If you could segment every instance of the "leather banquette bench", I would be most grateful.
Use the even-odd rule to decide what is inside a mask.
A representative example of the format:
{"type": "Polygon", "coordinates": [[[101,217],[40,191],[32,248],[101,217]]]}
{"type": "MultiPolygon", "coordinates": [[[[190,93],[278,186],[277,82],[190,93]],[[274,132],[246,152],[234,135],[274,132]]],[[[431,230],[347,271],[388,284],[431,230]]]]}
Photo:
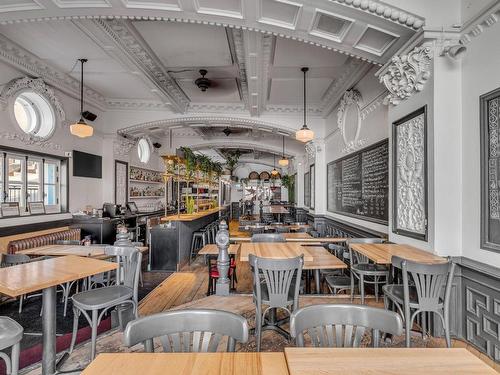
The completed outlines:
{"type": "Polygon", "coordinates": [[[58,241],[63,240],[81,240],[81,230],[78,228],[71,228],[73,229],[68,229],[51,233],[18,239],[9,242],[7,248],[7,252],[12,255],[18,251],[25,250],[41,246],[50,245],[54,244],[58,241]]]}

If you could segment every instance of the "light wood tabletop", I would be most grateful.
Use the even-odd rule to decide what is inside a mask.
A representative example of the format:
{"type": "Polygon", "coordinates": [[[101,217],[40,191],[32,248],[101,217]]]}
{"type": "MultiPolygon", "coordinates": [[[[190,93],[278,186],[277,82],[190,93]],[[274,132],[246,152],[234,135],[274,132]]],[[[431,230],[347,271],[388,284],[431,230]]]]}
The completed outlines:
{"type": "Polygon", "coordinates": [[[193,374],[216,375],[288,375],[284,353],[246,353],[242,352],[232,353],[218,353],[107,353],[99,354],[95,360],[83,371],[81,375],[129,375],[144,374],[153,375],[158,374],[181,375],[193,374]]]}
{"type": "Polygon", "coordinates": [[[242,243],[240,251],[240,261],[247,262],[249,258],[249,254],[254,254],[260,257],[275,259],[282,259],[293,258],[304,254],[304,261],[313,261],[313,256],[310,252],[315,249],[315,247],[309,246],[303,246],[299,243],[292,243],[288,242],[284,243],[242,243]]]}
{"type": "Polygon", "coordinates": [[[289,210],[284,207],[280,205],[272,205],[270,206],[265,206],[263,207],[263,211],[264,213],[279,214],[284,214],[289,213],[289,210]]]}
{"type": "MultiPolygon", "coordinates": [[[[49,245],[37,247],[25,250],[18,251],[17,254],[23,254],[33,256],[62,256],[73,255],[83,257],[102,258],[106,258],[105,251],[106,245],[78,246],[80,245],[49,245]]],[[[148,251],[148,247],[137,247],[142,252],[148,251]]]]}
{"type": "MultiPolygon", "coordinates": [[[[286,242],[292,242],[312,244],[331,243],[338,243],[345,242],[347,238],[323,237],[316,238],[312,237],[303,237],[285,236],[286,242]]],[[[231,236],[229,240],[233,242],[240,243],[251,242],[251,237],[231,236]]],[[[291,234],[305,234],[303,233],[288,233],[291,234]]],[[[286,232],[281,234],[287,234],[286,232]]]]}
{"type": "Polygon", "coordinates": [[[497,372],[464,348],[334,348],[285,348],[285,355],[290,375],[321,374],[321,375],[374,374],[394,375],[398,374],[413,375],[482,375],[497,374],[497,372]]]}
{"type": "Polygon", "coordinates": [[[303,269],[307,270],[328,269],[344,269],[348,268],[346,264],[341,260],[334,255],[328,252],[325,248],[321,247],[316,247],[308,246],[310,254],[314,257],[312,261],[304,261],[303,269]]]}
{"type": "Polygon", "coordinates": [[[377,264],[391,264],[391,259],[393,255],[409,260],[417,262],[430,264],[443,263],[447,261],[446,259],[424,250],[419,249],[410,245],[400,244],[350,244],[352,249],[366,256],[377,264]]]}
{"type": "MultiPolygon", "coordinates": [[[[218,255],[218,248],[216,244],[206,244],[198,253],[198,255],[218,255]]],[[[228,250],[229,254],[236,255],[240,247],[240,244],[230,244],[228,250]]]]}
{"type": "Polygon", "coordinates": [[[0,268],[0,292],[11,297],[16,297],[25,294],[37,291],[64,283],[80,279],[97,274],[117,269],[116,263],[85,257],[80,257],[72,255],[60,257],[32,262],[4,268],[0,268]]]}
{"type": "Polygon", "coordinates": [[[308,233],[304,232],[299,232],[297,233],[281,233],[284,238],[288,240],[291,239],[309,239],[313,237],[308,233]]]}

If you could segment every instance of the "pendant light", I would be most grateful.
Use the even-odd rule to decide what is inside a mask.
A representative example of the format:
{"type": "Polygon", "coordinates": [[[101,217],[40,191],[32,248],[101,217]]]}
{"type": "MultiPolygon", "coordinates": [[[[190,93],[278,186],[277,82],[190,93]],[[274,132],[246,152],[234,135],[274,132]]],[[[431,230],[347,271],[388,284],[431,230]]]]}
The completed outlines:
{"type": "Polygon", "coordinates": [[[280,173],[276,170],[275,165],[275,155],[273,155],[273,170],[271,172],[271,176],[275,177],[280,173]]]}
{"type": "Polygon", "coordinates": [[[70,125],[70,130],[71,134],[81,138],[91,137],[93,134],[93,127],[85,122],[83,115],[83,97],[84,93],[83,70],[84,63],[88,61],[87,59],[78,59],[81,63],[81,71],[80,94],[80,120],[76,123],[70,125]]]}
{"type": "Polygon", "coordinates": [[[302,67],[301,70],[303,73],[303,78],[304,82],[303,89],[304,113],[304,123],[301,129],[299,129],[296,133],[296,138],[297,140],[305,143],[310,141],[313,140],[314,136],[314,132],[307,127],[306,122],[306,72],[310,69],[307,67],[302,67]]]}
{"type": "Polygon", "coordinates": [[[284,167],[288,166],[289,162],[285,155],[285,137],[283,134],[283,146],[282,157],[278,162],[279,165],[284,167]]]}

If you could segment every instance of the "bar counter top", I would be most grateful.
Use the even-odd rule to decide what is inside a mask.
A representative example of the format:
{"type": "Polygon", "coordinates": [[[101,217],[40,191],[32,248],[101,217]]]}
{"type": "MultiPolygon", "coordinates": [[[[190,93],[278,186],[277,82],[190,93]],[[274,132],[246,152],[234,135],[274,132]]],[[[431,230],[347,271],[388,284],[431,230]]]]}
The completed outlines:
{"type": "Polygon", "coordinates": [[[225,209],[225,207],[219,207],[211,209],[202,211],[197,213],[189,214],[182,214],[178,215],[176,214],[162,217],[160,222],[175,221],[193,221],[218,212],[225,209]]]}

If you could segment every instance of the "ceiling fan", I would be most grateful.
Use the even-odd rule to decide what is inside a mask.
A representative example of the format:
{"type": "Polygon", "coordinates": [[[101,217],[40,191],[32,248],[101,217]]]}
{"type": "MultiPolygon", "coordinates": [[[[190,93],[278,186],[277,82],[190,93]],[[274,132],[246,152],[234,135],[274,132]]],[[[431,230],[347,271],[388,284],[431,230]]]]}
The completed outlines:
{"type": "Polygon", "coordinates": [[[206,92],[208,88],[216,88],[218,85],[218,83],[205,77],[208,72],[206,69],[200,69],[199,72],[201,76],[201,77],[197,78],[194,83],[202,92],[206,92]]]}

